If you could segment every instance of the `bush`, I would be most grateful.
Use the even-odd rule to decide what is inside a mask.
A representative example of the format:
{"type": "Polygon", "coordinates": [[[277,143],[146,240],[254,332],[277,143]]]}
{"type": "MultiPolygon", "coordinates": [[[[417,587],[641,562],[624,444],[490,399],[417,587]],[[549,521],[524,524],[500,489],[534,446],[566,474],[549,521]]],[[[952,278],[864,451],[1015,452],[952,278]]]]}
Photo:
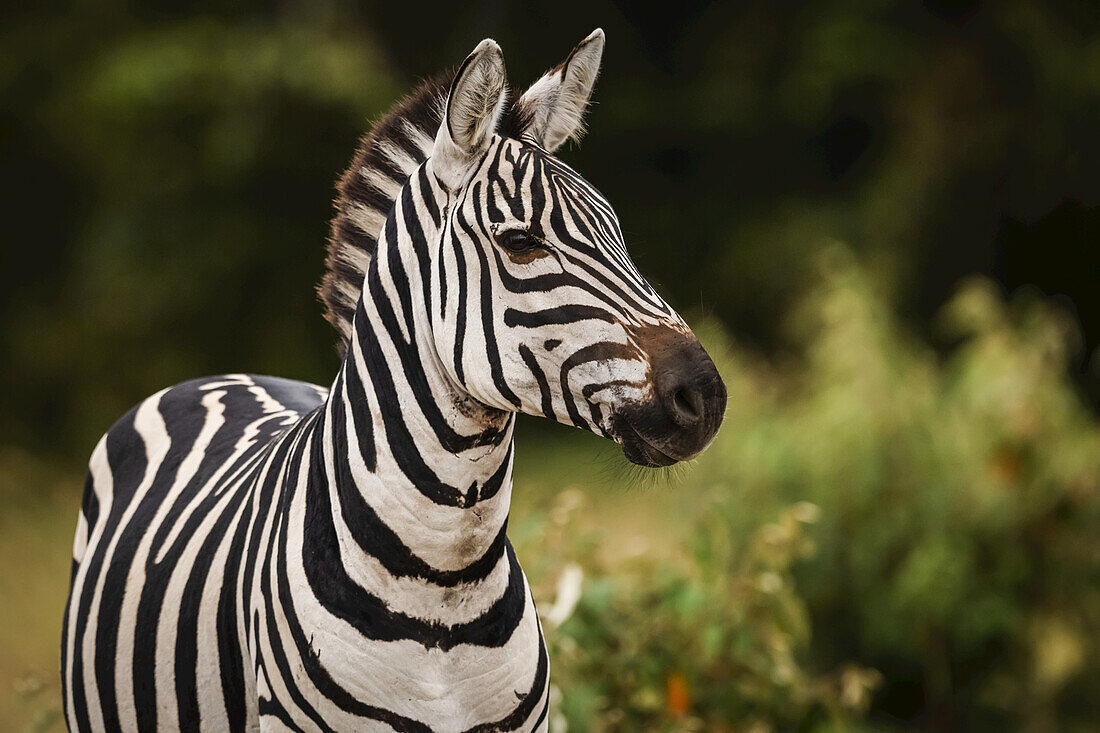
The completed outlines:
{"type": "Polygon", "coordinates": [[[848,664],[827,675],[813,674],[800,664],[810,634],[805,604],[795,591],[790,566],[812,550],[803,528],[817,520],[817,508],[806,502],[790,507],[741,544],[721,540],[726,535],[717,525],[700,533],[687,563],[654,563],[646,557],[636,564],[610,568],[590,559],[582,572],[583,555],[586,541],[574,538],[562,545],[568,508],[583,505],[575,490],[563,492],[541,537],[543,552],[569,558],[554,588],[544,587],[541,608],[550,643],[556,704],[554,730],[643,730],[662,722],[676,730],[732,730],[727,724],[739,721],[741,730],[784,730],[807,720],[847,721],[863,712],[879,675],[848,664]],[[575,593],[583,577],[583,594],[575,593]]]}
{"type": "Polygon", "coordinates": [[[529,568],[544,614],[565,594],[583,571],[583,588],[574,612],[558,626],[548,622],[555,683],[562,689],[556,713],[573,730],[775,730],[852,727],[864,719],[889,728],[902,721],[925,729],[1019,727],[1035,730],[1083,730],[1100,717],[1100,428],[1066,376],[1075,334],[1070,319],[1033,294],[1023,293],[1007,303],[987,280],[967,281],[940,315],[941,331],[955,343],[945,356],[910,334],[892,317],[867,276],[841,248],[822,254],[818,286],[790,317],[791,333],[803,347],[783,364],[768,363],[729,342],[713,327],[703,333],[731,392],[726,422],[716,441],[679,488],[692,521],[689,545],[610,567],[594,554],[595,537],[560,531],[565,509],[579,501],[572,491],[525,542],[538,541],[542,559],[529,568]]]}

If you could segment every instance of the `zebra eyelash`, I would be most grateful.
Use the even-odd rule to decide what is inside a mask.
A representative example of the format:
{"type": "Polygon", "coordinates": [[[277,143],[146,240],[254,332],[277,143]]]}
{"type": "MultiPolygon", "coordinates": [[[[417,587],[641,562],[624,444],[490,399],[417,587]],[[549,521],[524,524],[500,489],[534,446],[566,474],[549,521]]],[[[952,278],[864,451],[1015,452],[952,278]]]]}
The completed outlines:
{"type": "Polygon", "coordinates": [[[519,229],[509,229],[498,232],[495,236],[496,243],[508,252],[515,254],[525,254],[540,249],[547,249],[545,241],[533,234],[529,230],[519,229]]]}
{"type": "Polygon", "coordinates": [[[509,227],[495,223],[490,229],[495,243],[509,255],[521,256],[535,254],[550,254],[552,250],[546,240],[529,229],[524,227],[509,227]]]}

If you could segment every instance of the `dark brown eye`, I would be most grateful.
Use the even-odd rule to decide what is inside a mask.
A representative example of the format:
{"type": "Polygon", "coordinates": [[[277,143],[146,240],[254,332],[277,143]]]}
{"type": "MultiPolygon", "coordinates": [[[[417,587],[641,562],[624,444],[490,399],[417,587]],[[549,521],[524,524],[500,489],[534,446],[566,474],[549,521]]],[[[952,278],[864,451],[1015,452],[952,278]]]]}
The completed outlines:
{"type": "Polygon", "coordinates": [[[524,230],[509,230],[498,234],[497,239],[500,246],[513,253],[523,253],[539,247],[539,240],[524,230]]]}

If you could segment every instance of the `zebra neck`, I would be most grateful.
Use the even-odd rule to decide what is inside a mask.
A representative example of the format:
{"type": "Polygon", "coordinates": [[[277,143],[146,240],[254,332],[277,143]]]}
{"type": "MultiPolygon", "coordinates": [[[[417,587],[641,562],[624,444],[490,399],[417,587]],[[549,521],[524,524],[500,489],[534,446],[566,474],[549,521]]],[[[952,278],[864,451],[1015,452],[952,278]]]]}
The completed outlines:
{"type": "Polygon", "coordinates": [[[377,556],[396,551],[400,556],[386,567],[394,574],[424,578],[443,584],[480,582],[505,561],[507,542],[505,534],[511,491],[513,414],[478,404],[447,375],[437,354],[426,315],[412,307],[431,279],[422,250],[434,234],[432,216],[421,222],[411,193],[403,195],[390,215],[367,275],[355,316],[349,346],[326,407],[323,440],[331,470],[326,477],[342,500],[333,523],[347,535],[340,542],[351,541],[377,556]]]}

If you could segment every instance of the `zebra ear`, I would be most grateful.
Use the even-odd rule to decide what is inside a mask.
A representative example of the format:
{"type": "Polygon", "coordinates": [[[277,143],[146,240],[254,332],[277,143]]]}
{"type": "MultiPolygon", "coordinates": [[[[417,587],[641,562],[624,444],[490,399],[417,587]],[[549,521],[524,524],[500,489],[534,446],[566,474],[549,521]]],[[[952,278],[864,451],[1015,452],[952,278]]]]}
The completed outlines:
{"type": "Polygon", "coordinates": [[[471,166],[488,145],[503,109],[506,95],[506,78],[503,56],[499,45],[491,39],[484,39],[465,60],[456,74],[446,99],[442,122],[436,138],[432,155],[436,174],[444,184],[453,189],[461,187],[471,166]]]}
{"type": "Polygon", "coordinates": [[[549,71],[533,84],[521,97],[520,104],[530,112],[531,122],[526,130],[548,151],[553,152],[569,138],[578,139],[583,133],[583,115],[589,103],[598,72],[605,42],[604,32],[598,28],[574,48],[563,64],[549,71]]]}

